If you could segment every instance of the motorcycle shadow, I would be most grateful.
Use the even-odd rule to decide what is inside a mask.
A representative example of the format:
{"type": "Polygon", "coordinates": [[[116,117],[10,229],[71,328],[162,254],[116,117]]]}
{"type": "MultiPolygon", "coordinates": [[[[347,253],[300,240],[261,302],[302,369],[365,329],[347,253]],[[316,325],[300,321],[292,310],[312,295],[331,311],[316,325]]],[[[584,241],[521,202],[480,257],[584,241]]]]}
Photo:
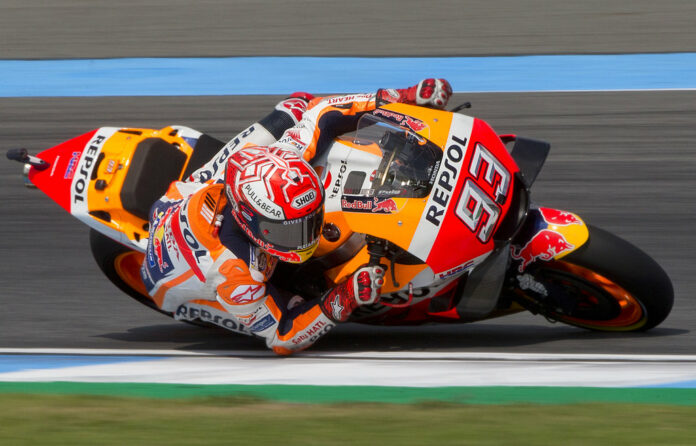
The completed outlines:
{"type": "MultiPolygon", "coordinates": [[[[669,349],[667,338],[687,334],[688,330],[664,327],[659,327],[647,332],[629,333],[594,332],[565,325],[503,324],[476,324],[408,326],[404,327],[389,327],[354,324],[341,325],[316,343],[308,352],[413,351],[421,350],[436,351],[500,351],[562,353],[661,353],[681,353],[669,349]]],[[[187,324],[175,323],[130,328],[126,332],[109,333],[98,336],[127,344],[128,348],[159,348],[214,351],[219,350],[267,351],[262,341],[246,336],[231,333],[223,329],[192,326],[187,324]]]]}
{"type": "Polygon", "coordinates": [[[130,328],[123,332],[107,333],[97,336],[115,341],[121,344],[126,343],[128,348],[159,348],[193,350],[261,350],[266,347],[256,339],[248,336],[235,334],[221,328],[211,327],[203,327],[182,323],[152,325],[130,328]]]}
{"type": "Polygon", "coordinates": [[[357,325],[340,327],[315,346],[313,350],[363,351],[368,350],[397,351],[419,350],[438,351],[495,351],[577,353],[667,353],[665,338],[687,334],[688,330],[669,328],[656,328],[648,332],[624,333],[595,332],[564,325],[513,325],[489,324],[474,324],[402,327],[366,327],[357,325]]]}

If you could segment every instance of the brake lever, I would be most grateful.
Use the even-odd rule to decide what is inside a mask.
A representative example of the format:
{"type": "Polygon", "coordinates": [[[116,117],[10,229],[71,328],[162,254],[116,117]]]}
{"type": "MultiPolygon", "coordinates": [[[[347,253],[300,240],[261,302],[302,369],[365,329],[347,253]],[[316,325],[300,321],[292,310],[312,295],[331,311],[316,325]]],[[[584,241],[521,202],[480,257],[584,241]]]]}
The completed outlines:
{"type": "Polygon", "coordinates": [[[464,103],[459,105],[452,109],[450,111],[454,113],[458,112],[463,109],[467,109],[471,108],[472,104],[468,101],[464,103]]]}

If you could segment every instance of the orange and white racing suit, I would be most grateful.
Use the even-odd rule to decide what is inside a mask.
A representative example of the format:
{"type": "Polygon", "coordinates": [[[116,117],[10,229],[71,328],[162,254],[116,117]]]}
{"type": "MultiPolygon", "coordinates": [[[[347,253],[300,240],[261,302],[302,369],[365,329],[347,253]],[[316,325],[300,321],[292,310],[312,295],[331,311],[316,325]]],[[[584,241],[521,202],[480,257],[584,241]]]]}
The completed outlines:
{"type": "MultiPolygon", "coordinates": [[[[306,301],[274,288],[268,281],[273,273],[277,260],[252,243],[229,215],[223,183],[225,161],[233,151],[246,145],[268,145],[278,138],[280,120],[267,119],[251,126],[231,141],[210,161],[191,175],[186,182],[173,182],[166,194],[151,207],[150,231],[146,257],[141,270],[141,276],[152,299],[163,310],[171,313],[179,320],[200,320],[222,326],[230,330],[264,338],[268,347],[278,354],[288,354],[308,347],[348,315],[339,316],[321,306],[321,299],[306,301]],[[273,120],[275,126],[267,124],[273,120]]],[[[355,129],[358,117],[375,108],[375,93],[332,97],[315,100],[299,122],[288,121],[278,144],[298,150],[309,161],[339,134],[355,129]]]]}

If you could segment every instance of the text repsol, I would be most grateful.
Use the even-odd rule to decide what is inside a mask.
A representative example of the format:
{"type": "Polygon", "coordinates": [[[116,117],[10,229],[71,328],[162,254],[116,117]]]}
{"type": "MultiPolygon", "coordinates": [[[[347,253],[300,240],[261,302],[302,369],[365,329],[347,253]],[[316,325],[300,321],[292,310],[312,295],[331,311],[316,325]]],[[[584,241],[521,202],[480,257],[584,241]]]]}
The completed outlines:
{"type": "Polygon", "coordinates": [[[242,324],[238,323],[230,317],[213,314],[208,310],[191,307],[187,307],[186,305],[181,305],[176,312],[176,318],[181,319],[192,320],[199,319],[203,321],[212,323],[230,330],[248,334],[246,328],[242,324]]]}
{"type": "Polygon", "coordinates": [[[198,178],[196,181],[201,182],[205,182],[211,179],[215,175],[216,175],[219,169],[224,166],[231,153],[239,146],[242,141],[253,133],[255,129],[253,125],[252,125],[231,141],[229,141],[217,155],[203,167],[201,169],[197,174],[198,178]]]}
{"type": "Polygon", "coordinates": [[[80,166],[77,179],[73,182],[74,196],[73,203],[85,201],[85,193],[91,173],[91,169],[100,147],[106,138],[106,136],[98,135],[90,144],[86,150],[84,156],[84,161],[80,166]]]}
{"type": "Polygon", "coordinates": [[[200,263],[200,257],[207,255],[207,250],[201,248],[200,244],[190,230],[190,226],[187,217],[187,211],[188,203],[187,201],[179,212],[179,222],[181,223],[182,233],[185,240],[191,250],[194,254],[196,258],[196,262],[200,263]]]}
{"type": "Polygon", "coordinates": [[[453,189],[456,184],[458,173],[464,157],[465,150],[467,143],[467,138],[461,139],[453,135],[452,138],[458,144],[452,144],[445,150],[445,160],[438,176],[436,186],[432,194],[432,203],[426,212],[426,220],[437,227],[441,224],[441,219],[445,212],[452,194],[453,189]]]}
{"type": "Polygon", "coordinates": [[[328,198],[334,198],[340,191],[341,186],[343,178],[343,176],[347,169],[347,161],[342,159],[338,174],[333,186],[331,196],[328,198]]]}

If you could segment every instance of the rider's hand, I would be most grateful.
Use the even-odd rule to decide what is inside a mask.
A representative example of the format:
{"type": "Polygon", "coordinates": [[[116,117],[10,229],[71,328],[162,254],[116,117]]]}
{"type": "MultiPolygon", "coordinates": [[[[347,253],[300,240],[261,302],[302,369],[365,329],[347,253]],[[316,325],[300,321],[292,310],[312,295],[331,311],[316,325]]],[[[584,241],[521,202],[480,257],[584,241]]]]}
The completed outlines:
{"type": "Polygon", "coordinates": [[[411,104],[440,109],[444,109],[452,95],[452,88],[448,81],[444,79],[429,78],[421,81],[416,85],[405,89],[382,89],[378,90],[376,100],[378,106],[388,103],[392,103],[397,102],[411,104]]]}
{"type": "Polygon", "coordinates": [[[359,269],[347,280],[327,292],[322,298],[321,306],[325,314],[335,321],[340,322],[346,321],[355,308],[359,306],[372,304],[378,301],[381,293],[381,288],[384,283],[384,276],[386,269],[381,266],[367,266],[359,269]]]}
{"type": "Polygon", "coordinates": [[[384,283],[385,268],[379,266],[367,266],[362,268],[361,268],[354,273],[352,279],[354,281],[355,299],[359,305],[367,305],[375,303],[379,299],[381,292],[381,288],[384,283]]]}
{"type": "Polygon", "coordinates": [[[310,93],[306,92],[298,91],[297,92],[293,92],[289,97],[290,98],[298,98],[303,100],[307,103],[308,103],[314,99],[315,99],[315,96],[310,93]]]}
{"type": "Polygon", "coordinates": [[[417,105],[427,106],[440,109],[444,109],[453,93],[452,88],[448,81],[444,79],[429,78],[420,81],[415,90],[415,101],[417,105]]]}

